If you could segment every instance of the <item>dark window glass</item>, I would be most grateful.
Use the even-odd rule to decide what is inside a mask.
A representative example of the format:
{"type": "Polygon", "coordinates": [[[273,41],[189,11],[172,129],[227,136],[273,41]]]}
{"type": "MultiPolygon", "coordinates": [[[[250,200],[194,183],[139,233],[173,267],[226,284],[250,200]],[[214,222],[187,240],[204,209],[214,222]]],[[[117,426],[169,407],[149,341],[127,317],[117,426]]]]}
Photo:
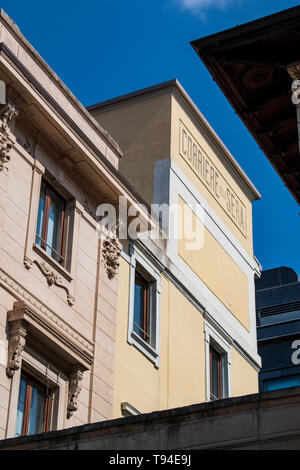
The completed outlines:
{"type": "Polygon", "coordinates": [[[136,271],[135,278],[134,303],[134,319],[133,330],[145,341],[150,343],[150,283],[145,279],[136,271]]]}
{"type": "Polygon", "coordinates": [[[220,353],[210,345],[210,397],[212,401],[222,398],[222,357],[220,353]]]}
{"type": "Polygon", "coordinates": [[[50,186],[45,180],[42,180],[38,212],[36,235],[36,244],[42,248],[53,258],[60,263],[64,263],[63,248],[63,238],[65,219],[65,201],[55,189],[50,186]]]}
{"type": "Polygon", "coordinates": [[[46,387],[28,375],[22,374],[20,382],[19,394],[17,410],[16,429],[16,436],[36,434],[49,430],[50,405],[51,403],[50,394],[46,387]]]}

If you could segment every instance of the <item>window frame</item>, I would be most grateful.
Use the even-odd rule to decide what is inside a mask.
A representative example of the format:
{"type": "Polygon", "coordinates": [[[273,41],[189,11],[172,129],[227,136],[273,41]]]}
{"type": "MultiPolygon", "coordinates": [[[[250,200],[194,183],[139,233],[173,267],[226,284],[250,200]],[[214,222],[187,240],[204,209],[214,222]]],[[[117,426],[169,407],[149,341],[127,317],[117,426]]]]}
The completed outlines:
{"type": "Polygon", "coordinates": [[[121,413],[123,417],[126,417],[140,415],[141,413],[129,403],[127,402],[122,402],[121,405],[121,413]]]}
{"type": "Polygon", "coordinates": [[[210,324],[209,324],[206,319],[204,333],[205,333],[206,355],[206,401],[212,401],[212,379],[211,348],[217,352],[220,357],[220,361],[218,373],[220,378],[220,398],[215,397],[215,400],[227,398],[231,396],[231,349],[230,342],[226,339],[225,335],[223,335],[214,327],[210,324]]]}
{"type": "Polygon", "coordinates": [[[127,340],[129,344],[134,346],[139,350],[153,363],[155,367],[159,368],[160,342],[160,306],[161,284],[161,273],[159,269],[151,259],[135,244],[130,243],[130,271],[129,294],[129,310],[128,333],[127,340]],[[149,283],[149,327],[150,341],[146,342],[138,333],[134,331],[134,308],[136,271],[149,283]]]}

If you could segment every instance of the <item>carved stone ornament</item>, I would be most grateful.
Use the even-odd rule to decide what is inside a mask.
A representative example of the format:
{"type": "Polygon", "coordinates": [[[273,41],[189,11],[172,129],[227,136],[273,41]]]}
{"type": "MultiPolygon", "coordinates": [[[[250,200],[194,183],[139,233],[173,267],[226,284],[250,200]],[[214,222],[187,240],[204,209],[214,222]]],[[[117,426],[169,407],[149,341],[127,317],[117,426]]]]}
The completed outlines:
{"type": "Polygon", "coordinates": [[[120,264],[119,259],[121,252],[122,247],[117,237],[107,237],[103,242],[102,255],[103,253],[103,262],[109,279],[113,279],[116,275],[120,264]]]}
{"type": "Polygon", "coordinates": [[[24,258],[24,264],[26,268],[26,269],[30,270],[33,264],[33,263],[26,255],[24,258]]]}
{"type": "Polygon", "coordinates": [[[45,262],[40,262],[37,260],[31,261],[26,255],[24,259],[24,264],[26,268],[26,269],[30,270],[34,262],[39,268],[42,273],[46,278],[46,280],[49,286],[50,286],[54,285],[63,289],[64,289],[67,295],[67,301],[70,306],[74,305],[75,301],[74,297],[70,294],[68,287],[64,285],[62,280],[61,277],[56,274],[51,268],[47,266],[45,262]]]}
{"type": "Polygon", "coordinates": [[[69,419],[78,408],[78,406],[77,399],[81,390],[81,383],[83,376],[83,370],[81,366],[75,366],[72,371],[69,377],[70,378],[69,383],[68,397],[67,414],[67,418],[69,419]]]}
{"type": "Polygon", "coordinates": [[[96,215],[94,209],[93,211],[89,204],[89,201],[85,198],[83,203],[83,207],[86,212],[95,220],[96,220],[96,215]]]}
{"type": "Polygon", "coordinates": [[[21,359],[21,355],[25,345],[27,332],[26,328],[22,320],[16,320],[10,323],[10,335],[8,353],[7,369],[6,370],[8,377],[12,378],[16,370],[20,368],[21,359]]]}
{"type": "Polygon", "coordinates": [[[34,148],[34,142],[27,136],[18,136],[16,139],[17,143],[21,145],[31,156],[34,148]]]}
{"type": "Polygon", "coordinates": [[[289,65],[287,68],[287,70],[289,74],[293,80],[300,80],[300,62],[296,63],[294,63],[289,65]]]}
{"type": "Polygon", "coordinates": [[[10,152],[14,145],[16,140],[14,136],[10,130],[8,126],[8,122],[16,118],[18,114],[18,112],[12,104],[8,104],[3,106],[0,110],[0,172],[4,170],[9,170],[7,165],[10,159],[10,152]]]}

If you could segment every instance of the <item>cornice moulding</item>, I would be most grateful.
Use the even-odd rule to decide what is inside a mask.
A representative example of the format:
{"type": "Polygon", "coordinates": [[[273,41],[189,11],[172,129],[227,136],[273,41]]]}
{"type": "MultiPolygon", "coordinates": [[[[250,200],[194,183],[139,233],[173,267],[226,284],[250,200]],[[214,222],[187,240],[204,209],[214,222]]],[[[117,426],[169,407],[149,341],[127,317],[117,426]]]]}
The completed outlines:
{"type": "Polygon", "coordinates": [[[107,131],[100,126],[100,125],[67,87],[33,47],[22,33],[19,28],[3,9],[0,9],[0,22],[5,24],[8,29],[13,31],[13,35],[17,37],[19,42],[26,52],[37,64],[55,84],[66,97],[72,102],[74,106],[100,137],[104,139],[113,150],[118,153],[120,159],[124,155],[119,145],[107,131]]]}
{"type": "Polygon", "coordinates": [[[93,362],[94,350],[94,344],[85,338],[79,333],[64,321],[55,313],[49,309],[1,269],[0,270],[0,284],[14,296],[18,301],[25,302],[28,308],[36,318],[39,318],[43,325],[53,332],[72,349],[78,353],[84,360],[86,364],[90,364],[93,362]]]}

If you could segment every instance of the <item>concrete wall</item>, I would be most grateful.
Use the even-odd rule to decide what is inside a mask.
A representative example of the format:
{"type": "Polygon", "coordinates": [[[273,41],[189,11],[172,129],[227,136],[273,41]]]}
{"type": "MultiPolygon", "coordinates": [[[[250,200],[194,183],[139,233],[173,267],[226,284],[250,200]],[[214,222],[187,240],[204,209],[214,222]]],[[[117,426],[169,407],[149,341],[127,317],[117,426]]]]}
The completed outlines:
{"type": "Polygon", "coordinates": [[[77,427],[67,430],[1,441],[0,450],[44,449],[81,450],[109,450],[113,451],[128,450],[182,450],[229,449],[252,450],[300,450],[300,388],[279,391],[228,399],[206,404],[191,406],[104,422],[77,427]]]}

